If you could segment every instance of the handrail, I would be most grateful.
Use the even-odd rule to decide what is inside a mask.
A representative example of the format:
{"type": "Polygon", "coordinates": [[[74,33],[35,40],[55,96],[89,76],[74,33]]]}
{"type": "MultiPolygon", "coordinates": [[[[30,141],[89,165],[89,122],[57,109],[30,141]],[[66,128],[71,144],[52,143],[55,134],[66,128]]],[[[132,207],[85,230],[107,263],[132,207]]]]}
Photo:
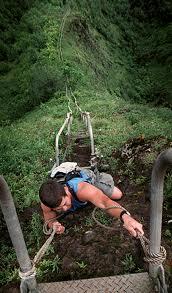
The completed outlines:
{"type": "MultiPolygon", "coordinates": [[[[0,176],[0,203],[1,207],[4,217],[10,236],[11,240],[15,250],[20,267],[21,273],[25,274],[26,273],[30,272],[32,270],[32,266],[31,261],[29,257],[25,242],[16,211],[12,196],[8,186],[3,176],[0,176]]],[[[34,275],[33,275],[26,279],[25,285],[22,281],[21,284],[21,292],[25,293],[30,292],[34,293],[38,292],[36,288],[37,288],[37,285],[36,280],[34,275]]]]}
{"type": "Polygon", "coordinates": [[[83,113],[86,115],[86,118],[88,130],[90,138],[91,150],[91,156],[94,156],[95,154],[94,140],[92,126],[91,124],[90,113],[88,112],[83,113]]]}
{"type": "MultiPolygon", "coordinates": [[[[166,171],[168,167],[172,166],[172,148],[170,148],[160,153],[160,154],[155,162],[152,172],[151,181],[151,201],[150,222],[150,253],[155,253],[155,254],[160,252],[161,236],[162,219],[163,197],[163,192],[164,178],[166,171]]],[[[155,264],[150,264],[149,267],[149,271],[150,277],[154,278],[155,284],[158,279],[158,275],[160,270],[160,267],[155,264]]],[[[164,291],[159,291],[162,292],[166,292],[164,291]]]]}

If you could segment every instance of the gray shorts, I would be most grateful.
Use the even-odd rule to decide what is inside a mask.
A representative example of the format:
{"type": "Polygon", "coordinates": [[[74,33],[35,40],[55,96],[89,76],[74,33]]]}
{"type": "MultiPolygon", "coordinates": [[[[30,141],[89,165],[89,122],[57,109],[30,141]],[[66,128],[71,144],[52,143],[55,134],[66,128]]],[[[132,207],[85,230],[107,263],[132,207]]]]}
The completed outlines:
{"type": "Polygon", "coordinates": [[[107,195],[107,196],[111,198],[113,192],[114,186],[114,182],[112,176],[109,174],[105,173],[101,172],[103,173],[98,173],[98,174],[96,178],[96,182],[95,180],[94,186],[95,186],[101,190],[102,190],[103,193],[107,195]]]}
{"type": "Polygon", "coordinates": [[[86,169],[84,169],[84,172],[86,172],[88,176],[92,178],[92,184],[96,187],[98,188],[105,194],[109,197],[111,198],[111,197],[113,193],[114,185],[114,181],[111,175],[110,174],[97,172],[96,175],[95,175],[93,171],[86,169]]]}

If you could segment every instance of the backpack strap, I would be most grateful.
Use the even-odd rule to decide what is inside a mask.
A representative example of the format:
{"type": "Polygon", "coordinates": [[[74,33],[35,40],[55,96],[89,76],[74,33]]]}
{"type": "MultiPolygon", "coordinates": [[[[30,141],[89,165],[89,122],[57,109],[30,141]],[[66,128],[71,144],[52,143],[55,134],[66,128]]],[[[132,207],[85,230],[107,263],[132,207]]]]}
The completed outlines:
{"type": "Polygon", "coordinates": [[[66,183],[65,183],[68,188],[74,199],[81,203],[85,203],[83,201],[79,200],[75,192],[70,186],[67,181],[66,183]]]}
{"type": "Polygon", "coordinates": [[[66,174],[65,178],[65,182],[67,182],[74,178],[81,178],[82,177],[80,171],[81,170],[76,170],[76,169],[66,174]]]}
{"type": "Polygon", "coordinates": [[[80,202],[80,201],[77,196],[73,189],[72,189],[68,183],[69,182],[65,182],[65,184],[68,188],[74,199],[75,199],[80,202]]]}
{"type": "Polygon", "coordinates": [[[83,201],[79,200],[75,192],[70,186],[68,183],[68,181],[72,180],[74,178],[82,178],[82,176],[80,172],[80,170],[75,170],[77,169],[70,171],[69,173],[65,174],[62,172],[57,172],[54,177],[60,184],[65,185],[67,186],[74,199],[78,201],[79,202],[83,203],[83,201]]]}

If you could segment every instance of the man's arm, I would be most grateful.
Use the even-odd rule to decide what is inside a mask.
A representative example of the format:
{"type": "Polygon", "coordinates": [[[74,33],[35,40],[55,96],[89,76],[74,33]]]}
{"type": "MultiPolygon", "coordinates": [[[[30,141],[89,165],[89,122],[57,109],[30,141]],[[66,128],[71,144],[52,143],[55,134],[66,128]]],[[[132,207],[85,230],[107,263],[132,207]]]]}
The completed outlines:
{"type": "MultiPolygon", "coordinates": [[[[121,206],[116,202],[108,197],[100,190],[94,186],[86,183],[84,181],[84,184],[80,183],[80,186],[79,191],[77,194],[80,200],[86,201],[90,201],[92,203],[96,206],[102,209],[108,209],[106,208],[116,205],[114,206],[119,206],[119,209],[115,208],[107,210],[107,213],[113,217],[120,218],[120,215],[122,211],[121,206]]],[[[142,227],[142,225],[130,216],[126,214],[125,213],[122,217],[124,224],[123,226],[127,229],[132,236],[136,237],[138,233],[139,232],[142,236],[144,233],[142,227]]]]}
{"type": "Polygon", "coordinates": [[[52,227],[56,229],[56,233],[58,234],[62,234],[65,230],[65,227],[62,225],[57,221],[55,221],[56,216],[56,212],[54,211],[50,208],[46,206],[42,203],[41,202],[41,207],[42,209],[45,222],[47,222],[49,228],[53,228],[52,227]],[[52,218],[52,222],[51,220],[52,218]],[[54,218],[54,222],[53,220],[54,218]]]}

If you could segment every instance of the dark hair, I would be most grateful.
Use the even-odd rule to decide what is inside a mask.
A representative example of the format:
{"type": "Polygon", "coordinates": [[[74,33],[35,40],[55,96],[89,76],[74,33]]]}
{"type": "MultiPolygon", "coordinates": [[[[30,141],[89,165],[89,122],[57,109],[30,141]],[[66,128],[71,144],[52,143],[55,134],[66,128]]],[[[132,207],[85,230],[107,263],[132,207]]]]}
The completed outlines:
{"type": "Polygon", "coordinates": [[[65,189],[64,191],[64,186],[58,182],[54,179],[49,179],[49,180],[43,183],[40,188],[39,192],[39,196],[42,203],[48,207],[53,208],[58,207],[60,204],[62,200],[62,197],[66,196],[65,189]]]}

